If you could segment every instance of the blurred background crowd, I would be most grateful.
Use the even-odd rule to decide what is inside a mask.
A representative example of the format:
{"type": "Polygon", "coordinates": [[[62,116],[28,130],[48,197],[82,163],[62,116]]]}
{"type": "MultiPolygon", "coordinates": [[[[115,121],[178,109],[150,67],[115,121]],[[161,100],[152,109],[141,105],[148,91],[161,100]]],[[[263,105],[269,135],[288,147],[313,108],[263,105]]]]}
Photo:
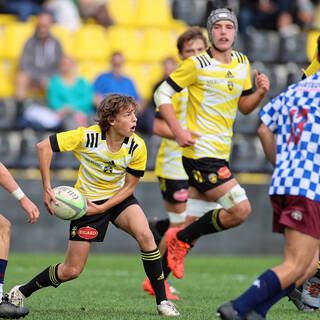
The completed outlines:
{"type": "MultiPolygon", "coordinates": [[[[198,25],[204,28],[209,13],[215,8],[225,6],[232,8],[239,18],[239,33],[236,40],[235,49],[245,53],[251,62],[251,68],[266,74],[270,78],[271,88],[265,102],[276,96],[290,84],[301,79],[303,69],[307,67],[314,54],[317,38],[320,33],[320,1],[316,0],[103,0],[0,0],[0,159],[8,168],[37,168],[36,143],[50,133],[94,124],[95,108],[107,93],[116,92],[132,95],[139,103],[137,132],[145,139],[148,149],[148,170],[153,170],[159,139],[151,133],[155,111],[153,100],[154,88],[174,70],[179,62],[176,46],[176,38],[190,26],[198,25]]],[[[234,172],[271,172],[272,168],[267,163],[256,134],[258,121],[257,110],[248,116],[238,115],[234,127],[235,134],[231,157],[231,167],[234,172]]],[[[77,164],[71,155],[65,154],[54,162],[57,169],[76,168],[77,164]]]]}

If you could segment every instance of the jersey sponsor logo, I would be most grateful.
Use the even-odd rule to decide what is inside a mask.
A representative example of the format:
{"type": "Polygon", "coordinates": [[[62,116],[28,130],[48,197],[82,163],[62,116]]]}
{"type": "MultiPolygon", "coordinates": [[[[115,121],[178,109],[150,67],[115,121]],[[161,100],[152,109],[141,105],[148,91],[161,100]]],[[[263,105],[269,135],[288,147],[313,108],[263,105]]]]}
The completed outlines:
{"type": "Polygon", "coordinates": [[[88,227],[83,227],[78,230],[78,236],[84,239],[92,239],[97,237],[98,235],[98,231],[95,229],[91,227],[87,226],[88,227]]]}
{"type": "Polygon", "coordinates": [[[310,109],[308,108],[303,108],[299,110],[295,108],[291,110],[290,111],[289,113],[291,125],[290,136],[287,142],[288,145],[292,140],[296,146],[298,144],[302,135],[305,126],[308,120],[308,113],[310,109]]]}
{"type": "Polygon", "coordinates": [[[188,198],[188,190],[186,189],[183,189],[179,190],[175,192],[174,191],[173,198],[177,201],[186,201],[188,198]]]}
{"type": "Polygon", "coordinates": [[[228,70],[226,74],[225,78],[234,78],[234,76],[230,70],[228,70]]]}
{"type": "Polygon", "coordinates": [[[219,169],[217,173],[218,174],[218,178],[221,179],[226,179],[230,177],[231,176],[231,172],[228,167],[223,167],[219,169]]]}
{"type": "MultiPolygon", "coordinates": [[[[234,85],[232,81],[230,80],[228,80],[227,84],[229,91],[232,91],[234,87],[234,85]]],[[[225,78],[230,79],[234,78],[234,76],[230,70],[228,70],[225,76],[225,78]]]]}
{"type": "Polygon", "coordinates": [[[98,145],[98,141],[99,133],[86,133],[86,147],[89,148],[96,148],[98,145]]]}
{"type": "Polygon", "coordinates": [[[201,172],[198,170],[192,170],[192,173],[194,178],[198,183],[202,183],[204,182],[204,178],[202,176],[201,172]]]}
{"type": "Polygon", "coordinates": [[[217,174],[215,173],[211,173],[208,175],[208,179],[211,183],[215,184],[216,183],[218,178],[217,179],[217,174]]]}
{"type": "Polygon", "coordinates": [[[107,173],[111,174],[113,172],[113,168],[116,166],[114,161],[112,160],[110,161],[104,162],[108,165],[104,166],[104,172],[107,173]]]}
{"type": "Polygon", "coordinates": [[[75,225],[72,229],[71,233],[71,237],[75,237],[77,233],[77,228],[75,225]]]}
{"type": "Polygon", "coordinates": [[[232,91],[234,87],[234,85],[232,81],[228,81],[227,84],[229,91],[232,91]]]}
{"type": "Polygon", "coordinates": [[[302,212],[301,212],[297,210],[295,212],[294,210],[291,214],[292,219],[296,220],[297,221],[301,221],[303,219],[303,215],[302,212]]]}

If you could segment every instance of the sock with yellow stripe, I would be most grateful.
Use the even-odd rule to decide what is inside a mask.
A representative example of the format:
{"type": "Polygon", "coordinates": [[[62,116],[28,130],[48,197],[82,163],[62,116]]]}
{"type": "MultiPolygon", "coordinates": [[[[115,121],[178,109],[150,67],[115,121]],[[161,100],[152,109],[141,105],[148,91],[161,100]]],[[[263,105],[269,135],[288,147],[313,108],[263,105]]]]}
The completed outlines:
{"type": "Polygon", "coordinates": [[[191,245],[194,240],[197,239],[203,235],[220,232],[226,229],[221,223],[219,217],[221,209],[214,209],[206,213],[200,218],[182,230],[177,233],[177,237],[178,239],[191,245]]]}
{"type": "Polygon", "coordinates": [[[147,252],[141,250],[141,256],[145,272],[150,281],[156,296],[156,302],[158,305],[162,301],[167,299],[165,291],[164,280],[163,269],[162,271],[161,256],[159,250],[155,248],[155,250],[147,252]]]}
{"type": "Polygon", "coordinates": [[[55,264],[50,266],[43,271],[26,284],[19,287],[19,289],[25,297],[29,297],[32,293],[42,288],[50,286],[57,287],[61,284],[61,282],[59,278],[57,273],[58,267],[59,264],[55,264]]]}

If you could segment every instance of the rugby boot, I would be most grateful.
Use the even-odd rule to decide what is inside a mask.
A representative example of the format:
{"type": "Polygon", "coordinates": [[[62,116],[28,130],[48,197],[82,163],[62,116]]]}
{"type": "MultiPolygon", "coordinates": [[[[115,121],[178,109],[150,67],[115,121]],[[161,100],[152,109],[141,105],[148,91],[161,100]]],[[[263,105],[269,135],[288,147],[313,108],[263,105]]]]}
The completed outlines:
{"type": "Polygon", "coordinates": [[[172,272],[174,276],[180,279],[184,277],[184,258],[187,254],[189,249],[190,249],[190,245],[182,241],[177,238],[177,233],[183,228],[169,228],[165,235],[166,235],[166,240],[168,248],[167,249],[167,256],[168,266],[172,272]]]}

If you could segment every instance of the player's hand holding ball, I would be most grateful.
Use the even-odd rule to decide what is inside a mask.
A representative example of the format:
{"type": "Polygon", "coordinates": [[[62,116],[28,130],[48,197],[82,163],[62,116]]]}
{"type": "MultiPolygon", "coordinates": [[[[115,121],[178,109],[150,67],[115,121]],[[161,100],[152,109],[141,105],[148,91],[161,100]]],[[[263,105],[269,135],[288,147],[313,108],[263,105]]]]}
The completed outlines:
{"type": "Polygon", "coordinates": [[[68,186],[59,186],[53,189],[54,199],[51,195],[51,202],[50,204],[52,209],[52,213],[59,218],[65,220],[76,220],[82,218],[86,214],[87,206],[87,202],[85,197],[76,189],[72,187],[68,186]]]}

